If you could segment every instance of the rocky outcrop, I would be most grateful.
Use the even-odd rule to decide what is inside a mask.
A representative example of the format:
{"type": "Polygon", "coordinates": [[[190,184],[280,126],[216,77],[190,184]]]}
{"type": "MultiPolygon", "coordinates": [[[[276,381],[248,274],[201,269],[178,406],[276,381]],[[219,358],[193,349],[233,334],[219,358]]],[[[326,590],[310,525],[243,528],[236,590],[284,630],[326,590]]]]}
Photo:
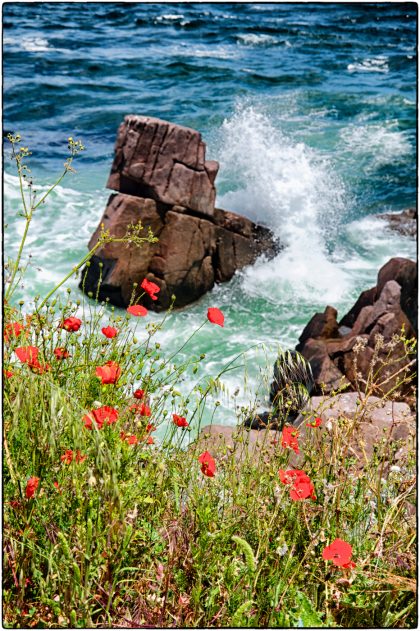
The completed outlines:
{"type": "MultiPolygon", "coordinates": [[[[417,264],[409,259],[395,258],[389,261],[379,272],[376,286],[362,293],[356,303],[339,323],[334,322],[337,314],[331,307],[327,307],[324,314],[316,314],[305,328],[296,348],[311,364],[315,385],[312,393],[331,392],[340,386],[349,389],[363,388],[363,383],[368,377],[372,361],[375,355],[376,382],[380,385],[378,392],[384,394],[393,390],[404,375],[409,376],[414,368],[413,359],[406,356],[404,342],[398,339],[403,328],[407,338],[415,337],[417,329],[417,264]]],[[[407,383],[402,385],[402,394],[408,394],[411,387],[407,383]]]]}
{"type": "Polygon", "coordinates": [[[377,215],[377,217],[386,220],[390,229],[399,233],[405,236],[415,237],[417,233],[417,208],[410,208],[398,213],[386,213],[377,215]]]}
{"type": "Polygon", "coordinates": [[[126,116],[118,131],[114,160],[107,186],[119,192],[111,195],[100,223],[89,243],[89,249],[97,244],[102,228],[117,238],[124,237],[130,225],[142,224],[142,231],[139,236],[147,236],[149,228],[157,239],[158,243],[146,243],[139,247],[132,243],[109,243],[98,248],[90,263],[82,272],[81,289],[103,300],[108,299],[117,306],[125,307],[134,299],[157,311],[168,309],[175,295],[175,307],[182,307],[196,300],[213,287],[215,282],[229,281],[236,271],[254,262],[261,253],[272,257],[280,248],[270,231],[237,214],[214,207],[215,195],[215,180],[219,163],[205,160],[205,145],[197,131],[155,118],[131,115],[126,116]],[[145,277],[161,288],[154,302],[138,288],[145,277]]]}
{"type": "MultiPolygon", "coordinates": [[[[339,443],[347,450],[347,454],[340,453],[353,461],[353,471],[360,471],[371,462],[376,450],[385,464],[382,474],[386,474],[390,464],[404,466],[409,453],[414,454],[416,445],[416,425],[415,418],[408,405],[402,402],[386,402],[373,395],[362,400],[357,392],[351,392],[329,397],[312,397],[300,416],[293,422],[299,432],[298,438],[300,453],[288,450],[290,468],[301,468],[305,459],[305,452],[312,454],[320,461],[330,462],[331,456],[331,445],[339,443]],[[307,427],[306,423],[317,417],[322,418],[320,427],[307,427]]],[[[281,433],[268,430],[258,431],[241,427],[228,427],[220,425],[211,425],[202,429],[197,439],[200,449],[207,450],[216,458],[233,455],[238,462],[250,458],[256,462],[261,458],[272,458],[280,452],[284,453],[281,443],[281,433]]]]}
{"type": "Polygon", "coordinates": [[[153,199],[171,205],[180,205],[207,215],[213,215],[216,191],[214,184],[219,166],[217,162],[204,160],[206,147],[198,131],[155,118],[146,116],[128,115],[119,127],[111,173],[107,184],[108,188],[124,193],[153,199]]]}
{"type": "Polygon", "coordinates": [[[108,243],[99,249],[82,275],[82,285],[85,292],[98,293],[101,301],[108,296],[113,304],[123,307],[128,305],[133,296],[136,300],[143,292],[139,287],[145,277],[159,286],[158,300],[153,301],[145,294],[140,301],[148,308],[163,310],[170,306],[172,294],[176,296],[175,307],[182,307],[197,299],[213,287],[215,283],[229,280],[237,270],[254,262],[262,252],[273,255],[277,249],[276,243],[268,230],[239,215],[216,208],[212,217],[201,217],[184,207],[167,205],[157,201],[125,194],[112,194],[109,199],[107,207],[99,224],[89,243],[90,250],[97,243],[102,227],[115,237],[122,237],[126,232],[128,225],[142,223],[144,236],[150,228],[158,239],[157,243],[146,243],[139,247],[134,244],[108,243]]]}

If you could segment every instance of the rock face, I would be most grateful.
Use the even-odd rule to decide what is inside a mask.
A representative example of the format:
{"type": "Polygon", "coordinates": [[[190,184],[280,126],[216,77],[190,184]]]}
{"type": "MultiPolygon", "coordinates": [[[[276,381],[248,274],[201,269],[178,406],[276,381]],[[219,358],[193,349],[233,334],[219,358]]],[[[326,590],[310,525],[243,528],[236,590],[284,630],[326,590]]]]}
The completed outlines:
{"type": "Polygon", "coordinates": [[[415,237],[417,232],[417,208],[410,208],[398,213],[388,213],[376,215],[376,216],[387,221],[390,229],[400,233],[405,236],[410,236],[415,237]]]}
{"type": "Polygon", "coordinates": [[[108,188],[124,193],[154,199],[170,205],[180,205],[209,216],[213,215],[216,191],[214,185],[219,166],[216,161],[205,161],[205,153],[206,147],[198,131],[152,117],[129,115],[119,127],[111,173],[107,184],[108,188]]]}
{"type": "Polygon", "coordinates": [[[114,160],[107,186],[119,192],[110,196],[107,206],[99,225],[89,243],[90,250],[98,241],[102,227],[115,237],[123,237],[130,225],[142,224],[143,229],[139,236],[147,236],[149,227],[159,242],[140,246],[124,243],[110,243],[98,248],[89,265],[82,272],[81,289],[87,293],[91,292],[101,300],[108,299],[117,306],[126,307],[134,297],[147,307],[158,311],[166,309],[172,304],[172,294],[176,296],[175,307],[182,307],[194,301],[211,289],[215,282],[229,281],[237,270],[253,263],[261,253],[272,256],[279,250],[279,246],[270,231],[237,214],[215,208],[215,180],[219,163],[205,160],[205,145],[197,131],[155,118],[131,115],[126,116],[118,131],[114,160]],[[138,288],[145,277],[160,287],[157,301],[153,301],[138,288]]]}
{"type": "MultiPolygon", "coordinates": [[[[417,264],[409,259],[394,258],[380,269],[376,286],[362,293],[352,309],[337,324],[336,317],[337,313],[332,307],[327,307],[324,314],[316,314],[305,328],[296,348],[311,364],[315,383],[313,394],[319,394],[337,389],[339,385],[356,390],[359,384],[364,389],[363,383],[368,377],[372,359],[375,355],[378,333],[383,339],[383,345],[379,339],[380,348],[377,348],[375,361],[376,381],[380,386],[378,392],[384,394],[394,389],[405,373],[408,377],[413,371],[414,367],[412,359],[405,356],[404,342],[396,340],[403,327],[407,338],[417,337],[417,264]],[[393,340],[392,356],[393,360],[392,367],[383,365],[390,350],[388,344],[393,340]],[[402,369],[408,365],[407,372],[402,369]]],[[[402,384],[402,395],[408,395],[411,387],[407,384],[402,384]]]]}
{"type": "MultiPolygon", "coordinates": [[[[305,451],[315,455],[321,461],[329,462],[330,458],[331,443],[342,440],[348,450],[348,457],[354,459],[354,471],[361,471],[372,459],[377,448],[381,454],[386,454],[386,466],[383,472],[385,475],[390,464],[404,465],[408,453],[414,453],[416,445],[416,425],[415,418],[407,404],[400,402],[385,402],[374,395],[364,399],[360,406],[360,395],[354,391],[331,397],[312,397],[301,416],[297,418],[294,424],[298,429],[300,453],[289,450],[288,468],[301,468],[305,459],[305,451]],[[316,428],[306,426],[307,421],[319,416],[322,420],[321,426],[316,428]]],[[[220,425],[211,425],[202,429],[197,440],[201,449],[207,449],[216,459],[233,453],[236,460],[241,461],[249,457],[258,462],[259,458],[272,458],[280,452],[284,453],[281,443],[281,433],[268,430],[247,430],[242,427],[228,427],[220,425]]]]}
{"type": "Polygon", "coordinates": [[[109,199],[107,207],[99,224],[89,243],[90,250],[97,242],[102,226],[116,237],[123,237],[128,225],[142,222],[144,236],[149,227],[158,239],[158,243],[146,243],[140,247],[132,244],[109,243],[99,249],[91,261],[91,265],[83,271],[81,285],[84,291],[96,295],[99,278],[99,299],[109,298],[113,304],[123,307],[128,305],[133,294],[137,298],[144,290],[133,289],[134,282],[139,286],[145,277],[160,287],[157,301],[153,301],[146,295],[140,300],[146,307],[160,311],[170,307],[172,294],[176,296],[175,307],[182,307],[197,299],[213,287],[215,282],[223,282],[231,279],[236,270],[254,262],[260,253],[274,254],[278,247],[269,231],[245,218],[216,208],[211,218],[197,216],[185,207],[167,205],[157,201],[125,194],[112,194],[109,199]]]}
{"type": "MultiPolygon", "coordinates": [[[[360,406],[360,395],[356,392],[350,392],[330,397],[312,397],[305,412],[312,418],[319,417],[323,420],[321,427],[315,429],[306,427],[306,416],[302,416],[296,420],[295,424],[299,429],[299,443],[304,445],[312,451],[322,440],[321,436],[325,436],[327,444],[335,440],[338,433],[343,434],[348,432],[348,456],[356,458],[356,467],[360,469],[372,459],[376,448],[388,454],[388,464],[402,462],[409,451],[414,451],[416,443],[416,425],[414,416],[406,403],[389,401],[385,402],[376,396],[371,396],[363,400],[360,406]]],[[[302,460],[301,456],[291,453],[290,466],[298,466],[302,460]]]]}

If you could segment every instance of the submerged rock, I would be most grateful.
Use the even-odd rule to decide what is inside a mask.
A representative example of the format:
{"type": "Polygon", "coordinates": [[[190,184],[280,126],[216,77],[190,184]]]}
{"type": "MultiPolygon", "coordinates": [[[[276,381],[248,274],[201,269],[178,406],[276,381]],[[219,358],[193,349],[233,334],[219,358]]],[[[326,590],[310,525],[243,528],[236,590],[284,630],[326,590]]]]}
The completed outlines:
{"type": "Polygon", "coordinates": [[[400,233],[405,236],[410,236],[415,237],[417,233],[417,208],[410,208],[398,213],[390,213],[378,214],[377,217],[386,220],[390,229],[400,233]]]}

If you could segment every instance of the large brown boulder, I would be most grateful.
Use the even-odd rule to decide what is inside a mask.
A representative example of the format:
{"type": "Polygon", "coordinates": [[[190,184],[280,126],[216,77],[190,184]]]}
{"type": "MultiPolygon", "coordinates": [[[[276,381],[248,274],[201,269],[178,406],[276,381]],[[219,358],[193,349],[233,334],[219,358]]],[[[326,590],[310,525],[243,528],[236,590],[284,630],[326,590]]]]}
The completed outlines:
{"type": "Polygon", "coordinates": [[[154,199],[170,205],[181,205],[206,215],[213,215],[216,194],[214,184],[219,166],[217,162],[204,160],[206,147],[199,132],[189,128],[151,117],[134,115],[127,115],[119,128],[115,149],[115,155],[107,187],[123,193],[154,199]]]}
{"type": "Polygon", "coordinates": [[[408,382],[414,371],[413,357],[408,357],[403,341],[398,339],[403,329],[407,338],[416,337],[417,315],[417,266],[415,262],[402,258],[393,258],[379,270],[377,285],[361,294],[355,304],[337,325],[335,319],[336,312],[333,308],[327,307],[324,314],[315,314],[302,333],[296,348],[309,362],[313,372],[315,384],[312,393],[330,392],[337,389],[339,383],[355,389],[361,388],[374,372],[378,392],[384,394],[399,388],[402,377],[407,377],[406,383],[401,384],[401,396],[411,396],[411,386],[408,382]]]}
{"type": "Polygon", "coordinates": [[[158,300],[153,301],[145,294],[141,299],[141,304],[159,311],[170,307],[172,294],[176,296],[175,307],[182,307],[196,300],[213,287],[215,282],[229,280],[237,270],[252,263],[262,253],[273,255],[278,249],[271,232],[236,214],[217,209],[213,217],[198,216],[184,207],[167,205],[157,201],[125,194],[112,194],[109,199],[107,207],[99,224],[89,243],[90,249],[96,246],[102,227],[114,237],[123,237],[130,223],[136,225],[141,221],[143,228],[142,235],[146,236],[149,228],[158,239],[156,243],[145,243],[141,246],[122,243],[109,243],[98,249],[89,266],[82,273],[81,288],[86,292],[91,292],[102,300],[108,297],[112,303],[123,307],[128,305],[133,296],[137,299],[144,291],[139,287],[145,277],[159,286],[158,300]]]}

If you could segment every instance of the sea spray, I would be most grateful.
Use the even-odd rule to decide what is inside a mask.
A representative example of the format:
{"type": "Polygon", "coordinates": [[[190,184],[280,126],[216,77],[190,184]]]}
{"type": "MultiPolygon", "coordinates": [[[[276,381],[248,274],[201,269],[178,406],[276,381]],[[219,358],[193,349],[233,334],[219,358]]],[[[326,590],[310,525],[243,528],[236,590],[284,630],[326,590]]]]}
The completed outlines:
{"type": "Polygon", "coordinates": [[[222,124],[219,157],[221,165],[219,177],[222,184],[228,182],[230,190],[219,196],[217,203],[222,207],[244,214],[253,220],[269,226],[286,247],[275,259],[268,261],[261,259],[253,268],[249,268],[243,273],[244,290],[252,294],[270,294],[277,303],[290,298],[313,301],[319,295],[332,302],[347,292],[349,285],[345,271],[334,263],[334,250],[341,217],[346,207],[346,194],[344,186],[329,160],[302,142],[297,143],[282,131],[277,120],[275,125],[269,116],[252,106],[238,108],[233,117],[222,124]]]}

